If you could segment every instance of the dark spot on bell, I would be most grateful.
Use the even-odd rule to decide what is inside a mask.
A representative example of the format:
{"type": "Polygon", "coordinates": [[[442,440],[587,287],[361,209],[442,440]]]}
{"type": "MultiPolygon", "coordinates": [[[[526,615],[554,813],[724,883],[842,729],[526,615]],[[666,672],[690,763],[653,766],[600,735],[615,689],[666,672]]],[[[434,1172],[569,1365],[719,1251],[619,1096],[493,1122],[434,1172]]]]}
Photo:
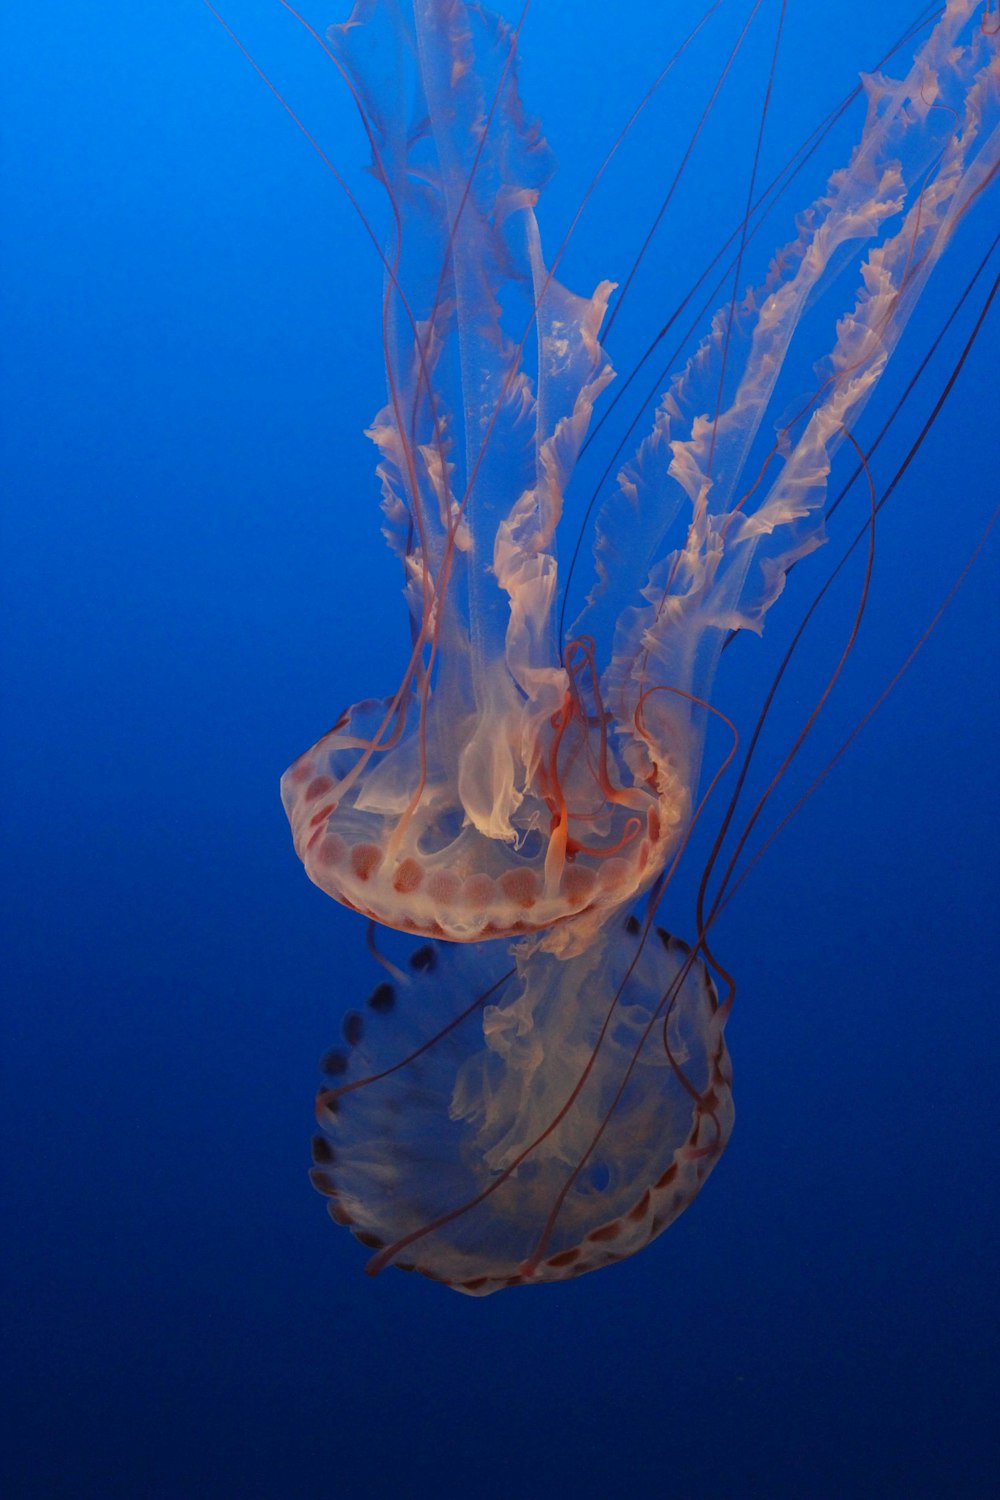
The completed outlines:
{"type": "Polygon", "coordinates": [[[347,1055],[341,1049],[332,1049],[324,1055],[320,1065],[322,1072],[329,1076],[339,1076],[346,1072],[348,1065],[347,1055]]]}
{"type": "Polygon", "coordinates": [[[354,1237],[363,1245],[371,1249],[378,1250],[385,1247],[386,1242],[377,1236],[366,1231],[354,1230],[354,1237]]]}
{"type": "Polygon", "coordinates": [[[626,1216],[631,1222],[639,1222],[645,1217],[650,1205],[650,1193],[647,1189],[642,1196],[626,1216]]]}
{"type": "Polygon", "coordinates": [[[368,998],[367,1003],[368,1007],[380,1014],[388,1013],[395,1005],[396,995],[393,986],[386,981],[377,986],[368,998]]]}
{"type": "Polygon", "coordinates": [[[329,1198],[335,1197],[337,1193],[336,1184],[327,1172],[315,1166],[309,1172],[309,1179],[314,1189],[321,1194],[329,1198]]]}
{"type": "Polygon", "coordinates": [[[573,1264],[581,1256],[581,1251],[580,1247],[574,1247],[570,1249],[549,1257],[546,1263],[549,1267],[560,1268],[573,1264]]]}
{"type": "Polygon", "coordinates": [[[418,972],[428,972],[433,971],[437,963],[437,953],[434,947],[428,943],[417,948],[410,956],[409,962],[411,967],[418,972]]]}
{"type": "Polygon", "coordinates": [[[312,1158],[313,1162],[320,1165],[332,1163],[336,1157],[331,1143],[324,1136],[315,1136],[312,1140],[312,1158]]]}
{"type": "Polygon", "coordinates": [[[352,1011],[345,1015],[342,1024],[342,1035],[349,1046],[355,1046],[360,1042],[364,1029],[363,1019],[360,1013],[352,1011]]]}
{"type": "Polygon", "coordinates": [[[625,929],[627,933],[633,936],[638,935],[641,929],[641,925],[637,917],[630,915],[625,922],[625,929]]]}

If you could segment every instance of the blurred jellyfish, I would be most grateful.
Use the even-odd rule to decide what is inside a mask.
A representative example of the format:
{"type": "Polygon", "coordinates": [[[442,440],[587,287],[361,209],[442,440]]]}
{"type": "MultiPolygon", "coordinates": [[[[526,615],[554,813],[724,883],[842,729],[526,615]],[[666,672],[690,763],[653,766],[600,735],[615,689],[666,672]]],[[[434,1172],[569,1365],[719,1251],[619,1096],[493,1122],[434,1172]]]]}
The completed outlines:
{"type": "Polygon", "coordinates": [[[350,1013],[343,1024],[348,1045],[323,1060],[329,1078],[318,1096],[313,1183],[329,1200],[331,1216],[377,1252],[372,1270],[390,1261],[478,1296],[512,1285],[570,1278],[632,1255],[663,1231],[694,1198],[729,1139],[733,1118],[730,1065],[723,1034],[725,1015],[706,967],[687,945],[632,918],[609,921],[588,950],[569,960],[496,942],[471,945],[427,943],[412,954],[411,973],[375,989],[364,1011],[350,1013]]]}

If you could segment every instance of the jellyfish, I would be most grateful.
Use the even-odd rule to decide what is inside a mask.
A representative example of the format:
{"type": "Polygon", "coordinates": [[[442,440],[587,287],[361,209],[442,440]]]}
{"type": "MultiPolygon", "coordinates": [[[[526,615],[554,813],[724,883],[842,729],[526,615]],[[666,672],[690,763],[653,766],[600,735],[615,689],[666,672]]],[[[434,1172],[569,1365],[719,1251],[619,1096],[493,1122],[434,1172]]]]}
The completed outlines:
{"type": "Polygon", "coordinates": [[[385,535],[401,560],[412,650],[402,679],[391,692],[354,704],[282,777],[282,795],[298,854],[318,887],[376,922],[422,936],[471,943],[537,934],[552,952],[581,953],[607,919],[651,885],[684,841],[695,803],[714,668],[728,632],[760,629],[792,566],[824,541],[823,507],[832,458],[859,418],[951,233],[996,172],[996,48],[974,0],[951,0],[901,78],[867,77],[867,114],[857,147],[773,258],[762,283],[733,295],[665,387],[653,423],[595,520],[592,586],[580,618],[563,633],[556,537],[577,460],[596,406],[614,374],[600,339],[612,283],[581,297],[562,286],[543,256],[535,208],[553,164],[538,123],[524,111],[517,88],[516,34],[478,6],[453,0],[359,0],[349,20],[328,33],[328,49],[355,94],[391,210],[382,319],[388,398],[368,431],[377,451],[385,535]],[[841,300],[815,387],[778,413],[775,392],[803,313],[835,274],[841,300]]]}
{"type": "Polygon", "coordinates": [[[479,1297],[506,1287],[571,1278],[634,1254],[667,1228],[694,1198],[727,1144],[734,1117],[731,1067],[724,1037],[726,1012],[705,962],[664,930],[620,914],[603,926],[592,944],[573,959],[533,950],[531,943],[422,944],[411,953],[409,971],[376,986],[363,1010],[347,1013],[343,1029],[345,1043],[324,1058],[326,1078],[318,1096],[312,1183],[327,1199],[331,1216],[373,1251],[372,1272],[390,1262],[479,1297]]]}
{"type": "Polygon", "coordinates": [[[328,33],[328,48],[358,103],[390,208],[382,314],[388,398],[368,432],[377,450],[385,536],[401,560],[412,650],[395,689],[349,707],[282,777],[282,796],[299,856],[317,886],[372,921],[418,937],[408,965],[345,1017],[343,1039],[325,1058],[312,1177],[333,1215],[375,1253],[369,1269],[412,1269],[471,1294],[577,1276],[639,1251],[691,1203],[722,1154],[733,1126],[732,1070],[724,1035],[734,989],[711,949],[711,929],[722,898],[699,905],[691,945],[668,935],[658,913],[707,799],[700,783],[715,668],[735,632],[760,633],[791,569],[824,544],[830,468],[843,443],[863,456],[852,434],[954,229],[994,182],[1000,157],[997,44],[985,8],[973,0],[949,0],[902,69],[864,78],[866,117],[848,162],[833,172],[757,285],[741,285],[742,251],[762,221],[753,181],[730,261],[734,290],[664,384],[651,426],[595,511],[590,589],[568,630],[555,540],[591,420],[614,374],[600,334],[614,287],[604,280],[589,297],[573,294],[556,279],[563,247],[545,261],[535,211],[552,159],[517,90],[517,31],[465,0],[359,0],[349,21],[328,33]],[[782,377],[807,313],[837,298],[812,387],[790,398],[782,377]]]}

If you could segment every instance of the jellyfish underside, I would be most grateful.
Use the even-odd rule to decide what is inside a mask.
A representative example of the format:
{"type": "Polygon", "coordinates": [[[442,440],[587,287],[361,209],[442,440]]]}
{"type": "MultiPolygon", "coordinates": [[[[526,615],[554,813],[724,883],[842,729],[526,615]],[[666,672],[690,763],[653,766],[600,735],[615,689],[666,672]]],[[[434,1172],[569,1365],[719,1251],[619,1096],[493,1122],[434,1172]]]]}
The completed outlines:
{"type": "Polygon", "coordinates": [[[344,1030],[351,1044],[327,1056],[328,1081],[319,1093],[313,1184],[329,1197],[331,1215],[377,1252],[403,1243],[393,1262],[477,1296],[528,1281],[565,1280],[632,1254],[664,1230],[691,1201],[723,1151],[732,1126],[731,1072],[716,991],[703,963],[683,943],[618,916],[584,954],[568,960],[540,952],[513,962],[505,943],[423,946],[412,975],[377,988],[364,1012],[349,1015],[344,1030]],[[547,1234],[547,1222],[556,1204],[560,1208],[547,1234]]]}
{"type": "Polygon", "coordinates": [[[474,714],[455,713],[443,691],[435,692],[424,717],[412,701],[396,742],[368,769],[365,752],[393,711],[389,699],[359,704],[285,774],[282,791],[298,850],[312,881],[347,906],[399,930],[457,941],[516,936],[546,930],[576,917],[575,944],[652,880],[676,845],[689,812],[689,792],[675,760],[654,761],[640,740],[623,745],[615,726],[592,721],[569,685],[562,705],[544,724],[523,758],[531,768],[531,784],[517,791],[502,835],[470,817],[456,788],[468,791],[470,774],[476,777],[475,805],[492,806],[493,777],[506,775],[515,757],[502,742],[505,731],[520,739],[525,731],[508,718],[489,736],[489,762],[469,772],[467,750],[474,714]]]}
{"type": "Polygon", "coordinates": [[[952,231],[998,170],[997,57],[975,0],[950,0],[901,80],[869,77],[867,120],[855,151],[774,258],[763,283],[719,311],[695,352],[668,385],[648,434],[596,515],[593,590],[560,650],[555,529],[594,405],[613,374],[599,337],[611,284],[578,298],[556,282],[543,260],[533,208],[551,167],[543,139],[518,100],[513,36],[479,7],[436,0],[359,0],[351,20],[328,35],[371,129],[374,172],[390,192],[396,225],[386,250],[385,345],[389,400],[369,431],[378,450],[385,533],[403,563],[413,653],[396,693],[356,704],[284,774],[281,791],[299,856],[318,887],[376,922],[427,938],[408,973],[349,1016],[318,1097],[313,1179],[335,1217],[375,1252],[371,1269],[394,1263],[473,1294],[576,1276],[636,1252],[690,1204],[730,1138],[733,1109],[725,1017],[703,958],[653,924],[624,914],[683,851],[695,811],[707,708],[722,641],[737,628],[759,632],[791,566],[824,541],[822,511],[833,454],[862,412],[952,231]],[[774,387],[803,312],[834,269],[856,273],[810,396],[776,419],[774,387]],[[768,413],[777,433],[759,469],[747,458],[768,413]]]}

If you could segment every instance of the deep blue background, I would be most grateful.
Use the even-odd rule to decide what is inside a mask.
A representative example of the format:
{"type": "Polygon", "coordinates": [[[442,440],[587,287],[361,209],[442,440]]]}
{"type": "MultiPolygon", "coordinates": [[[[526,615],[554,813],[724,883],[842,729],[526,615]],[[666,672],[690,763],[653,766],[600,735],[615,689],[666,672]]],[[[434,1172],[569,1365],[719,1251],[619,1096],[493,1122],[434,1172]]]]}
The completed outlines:
{"type": "MultiPolygon", "coordinates": [[[[4,6],[3,438],[11,492],[4,519],[4,982],[9,1008],[3,1049],[5,1352],[0,1492],[14,1500],[155,1497],[595,1497],[647,1493],[673,1500],[988,1497],[997,1477],[996,912],[996,544],[989,547],[901,686],[734,903],[717,940],[742,987],[731,1027],[738,1119],[731,1147],[699,1202],[660,1242],[630,1263],[570,1285],[473,1301],[401,1274],[363,1277],[364,1252],[329,1221],[305,1178],[317,1057],[336,1037],[339,1014],[373,983],[360,923],[307,884],[277,800],[277,775],[353,698],[389,690],[406,637],[396,569],[379,538],[373,454],[360,432],[381,401],[377,261],[339,191],[203,5],[4,6]]],[[[906,655],[986,524],[1000,456],[986,394],[1000,374],[996,315],[880,529],[874,597],[851,673],[808,760],[816,769],[906,655]]],[[[523,37],[523,87],[564,164],[541,212],[547,242],[556,244],[595,162],[697,9],[691,4],[536,0],[523,37]]],[[[618,362],[739,214],[773,11],[701,157],[691,192],[619,324],[618,362]]],[[[713,38],[637,128],[561,268],[579,289],[624,272],[723,51],[713,38]]],[[[774,163],[874,60],[911,15],[900,0],[815,2],[790,18],[775,104],[774,163]]],[[[360,132],[335,75],[273,0],[232,0],[226,13],[377,214],[360,132]]],[[[781,640],[827,563],[817,558],[774,612],[774,640],[739,642],[718,682],[718,702],[746,719],[781,640]]],[[[805,713],[858,594],[856,569],[824,618],[776,716],[771,763],[805,713]]],[[[985,243],[995,200],[966,228],[917,315],[899,362],[912,363],[985,243]]],[[[910,437],[949,368],[944,361],[906,424],[910,437]]],[[[342,16],[312,3],[317,25],[342,16]]]]}

